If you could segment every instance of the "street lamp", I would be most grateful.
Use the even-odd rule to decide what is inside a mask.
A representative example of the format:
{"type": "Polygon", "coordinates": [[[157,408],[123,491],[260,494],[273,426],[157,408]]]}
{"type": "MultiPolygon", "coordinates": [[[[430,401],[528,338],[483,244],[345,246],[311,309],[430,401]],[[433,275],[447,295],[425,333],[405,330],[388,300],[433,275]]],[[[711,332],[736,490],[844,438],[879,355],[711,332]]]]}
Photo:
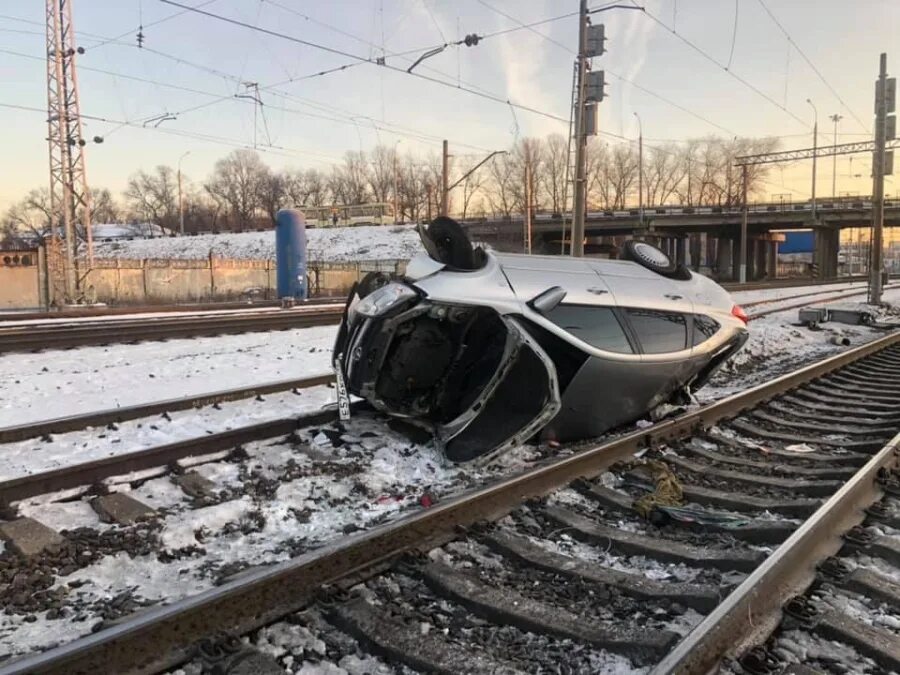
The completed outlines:
{"type": "Polygon", "coordinates": [[[642,141],[643,137],[642,132],[642,126],[641,119],[637,112],[632,112],[637,119],[639,126],[639,225],[642,230],[644,223],[643,194],[643,145],[642,141]]]}
{"type": "Polygon", "coordinates": [[[830,116],[830,120],[834,123],[833,150],[833,176],[832,195],[832,199],[835,199],[836,195],[836,160],[837,154],[836,150],[837,140],[837,126],[839,121],[843,119],[843,116],[839,114],[834,114],[830,116]]]}
{"type": "Polygon", "coordinates": [[[811,197],[811,209],[813,221],[816,219],[816,176],[817,160],[816,156],[817,150],[817,140],[818,118],[817,109],[811,99],[807,98],[806,101],[814,110],[814,126],[813,133],[814,137],[813,152],[812,182],[811,197]]]}
{"type": "Polygon", "coordinates": [[[180,233],[183,237],[185,233],[184,226],[184,216],[183,201],[182,182],[181,163],[183,159],[191,153],[191,151],[186,151],[179,159],[177,165],[178,198],[179,204],[179,215],[180,233]]]}

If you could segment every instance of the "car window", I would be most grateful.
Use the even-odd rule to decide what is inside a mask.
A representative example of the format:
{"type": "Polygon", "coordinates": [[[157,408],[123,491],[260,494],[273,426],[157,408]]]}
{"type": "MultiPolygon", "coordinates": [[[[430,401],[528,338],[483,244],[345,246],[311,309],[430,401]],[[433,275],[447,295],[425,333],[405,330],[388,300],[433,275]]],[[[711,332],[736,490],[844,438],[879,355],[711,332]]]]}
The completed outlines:
{"type": "Polygon", "coordinates": [[[720,329],[720,324],[710,317],[702,315],[694,315],[693,328],[693,339],[692,344],[695,346],[701,344],[712,337],[720,329]]]}
{"type": "Polygon", "coordinates": [[[545,315],[548,319],[571,334],[596,348],[608,351],[622,353],[633,353],[633,350],[613,310],[607,307],[596,307],[560,304],[545,315]]]}
{"type": "Polygon", "coordinates": [[[687,333],[686,320],[685,316],[677,313],[661,312],[634,308],[626,310],[630,322],[646,354],[673,352],[685,349],[687,333]]]}

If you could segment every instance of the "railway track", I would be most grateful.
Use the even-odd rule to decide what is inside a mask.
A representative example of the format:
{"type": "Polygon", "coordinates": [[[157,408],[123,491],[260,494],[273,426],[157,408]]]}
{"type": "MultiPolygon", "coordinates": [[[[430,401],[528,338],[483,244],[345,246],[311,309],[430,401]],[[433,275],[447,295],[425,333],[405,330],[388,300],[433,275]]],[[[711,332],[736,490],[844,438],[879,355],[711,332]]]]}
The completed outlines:
{"type": "Polygon", "coordinates": [[[5,427],[0,427],[0,444],[14,442],[36,437],[40,437],[121,423],[132,420],[184,410],[197,409],[207,406],[285,391],[298,390],[332,383],[334,378],[331,373],[311,377],[287,379],[201,394],[158,401],[130,406],[123,406],[111,409],[61,417],[5,427]]]}
{"type": "Polygon", "coordinates": [[[0,353],[69,348],[82,346],[181,338],[226,334],[267,331],[335,324],[339,322],[343,311],[343,304],[327,304],[267,312],[220,314],[212,316],[162,316],[145,319],[115,319],[93,322],[30,325],[0,326],[0,353]]]}
{"type": "Polygon", "coordinates": [[[372,672],[399,667],[431,672],[619,672],[634,668],[665,672],[776,672],[793,659],[814,672],[831,670],[838,649],[846,672],[887,672],[900,669],[899,596],[900,542],[891,529],[900,526],[897,469],[900,411],[900,332],[796,371],[740,394],[592,448],[564,448],[560,458],[273,566],[255,569],[199,595],[151,609],[71,643],[3,665],[0,673],[159,671],[183,663],[227,672],[229,667],[253,662],[265,673],[298,669],[302,661],[334,663],[364,659],[372,672]]]}
{"type": "MultiPolygon", "coordinates": [[[[806,300],[769,309],[758,310],[749,314],[750,320],[759,318],[777,313],[810,306],[815,304],[833,302],[839,300],[868,295],[868,290],[866,289],[855,291],[850,291],[834,295],[823,297],[818,297],[813,300],[806,300]]],[[[745,308],[791,301],[803,297],[807,297],[811,295],[819,295],[822,293],[813,293],[809,294],[804,294],[792,297],[746,303],[741,306],[745,308]]],[[[899,284],[885,286],[885,290],[894,289],[900,287],[899,284]]]]}

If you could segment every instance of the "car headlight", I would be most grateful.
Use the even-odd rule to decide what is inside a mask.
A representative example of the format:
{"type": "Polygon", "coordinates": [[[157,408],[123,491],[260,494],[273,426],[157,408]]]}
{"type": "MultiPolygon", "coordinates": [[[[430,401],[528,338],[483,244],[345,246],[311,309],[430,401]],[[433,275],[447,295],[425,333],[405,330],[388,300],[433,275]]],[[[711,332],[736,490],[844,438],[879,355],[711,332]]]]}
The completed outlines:
{"type": "Polygon", "coordinates": [[[417,297],[417,293],[409,287],[399,283],[392,282],[374,291],[364,298],[353,307],[354,313],[369,317],[376,317],[385,313],[394,307],[410,299],[417,297]]]}

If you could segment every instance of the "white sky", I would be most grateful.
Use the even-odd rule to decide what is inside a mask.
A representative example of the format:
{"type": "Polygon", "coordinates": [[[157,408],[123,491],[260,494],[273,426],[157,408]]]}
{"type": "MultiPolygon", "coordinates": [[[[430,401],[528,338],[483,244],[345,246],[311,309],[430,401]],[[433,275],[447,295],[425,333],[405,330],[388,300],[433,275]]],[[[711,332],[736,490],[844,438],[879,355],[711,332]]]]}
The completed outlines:
{"type": "MultiPolygon", "coordinates": [[[[86,134],[105,136],[104,144],[89,146],[88,172],[92,185],[121,190],[130,172],[164,163],[174,166],[186,151],[182,166],[189,177],[203,180],[218,157],[254,142],[254,102],[233,96],[244,91],[240,81],[259,82],[266,114],[257,118],[255,135],[265,160],[273,166],[327,167],[349,149],[368,149],[380,142],[404,150],[439,151],[441,138],[449,138],[452,154],[477,153],[507,147],[518,136],[565,132],[569,111],[573,52],[576,42],[576,19],[570,16],[535,28],[553,41],[524,29],[485,39],[475,47],[451,47],[418,66],[415,72],[450,83],[446,86],[173,7],[159,0],[73,0],[79,43],[87,52],[78,59],[82,113],[115,121],[87,123],[86,134]],[[547,113],[537,114],[458,90],[458,84],[547,113]],[[305,76],[349,63],[357,64],[340,72],[299,80],[305,76]],[[154,128],[143,121],[166,114],[178,116],[154,128]],[[142,22],[146,49],[137,49],[134,36],[142,22]],[[99,43],[98,36],[120,40],[99,43]]],[[[759,0],[645,0],[645,8],[668,27],[663,28],[642,12],[617,9],[594,16],[606,24],[608,52],[593,67],[607,69],[608,97],[601,105],[601,129],[630,138],[637,137],[636,111],[642,118],[646,143],[706,135],[783,136],[782,149],[811,146],[813,110],[805,101],[810,97],[819,109],[820,144],[830,143],[833,127],[827,116],[840,112],[839,142],[870,139],[873,87],[880,52],[888,51],[889,69],[899,70],[900,4],[897,0],[763,0],[845,104],[845,108],[774,23],[759,0]],[[711,63],[669,31],[671,26],[720,64],[711,63]],[[756,93],[723,70],[730,58],[732,72],[761,93],[756,93]],[[690,114],[650,94],[648,90],[694,113],[690,114]],[[739,21],[731,55],[736,6],[739,21]]],[[[577,11],[578,0],[182,0],[204,10],[368,59],[387,53],[387,62],[404,70],[422,50],[475,33],[482,35],[577,11]]],[[[1,0],[0,13],[0,209],[32,188],[48,184],[45,113],[6,106],[46,109],[43,4],[38,0],[1,0]]],[[[870,157],[838,158],[838,191],[870,192],[870,157]]],[[[768,195],[809,193],[809,164],[772,170],[768,195]]],[[[818,194],[831,193],[831,160],[820,161],[818,194]]],[[[887,193],[900,192],[900,182],[888,180],[887,193]]]]}

